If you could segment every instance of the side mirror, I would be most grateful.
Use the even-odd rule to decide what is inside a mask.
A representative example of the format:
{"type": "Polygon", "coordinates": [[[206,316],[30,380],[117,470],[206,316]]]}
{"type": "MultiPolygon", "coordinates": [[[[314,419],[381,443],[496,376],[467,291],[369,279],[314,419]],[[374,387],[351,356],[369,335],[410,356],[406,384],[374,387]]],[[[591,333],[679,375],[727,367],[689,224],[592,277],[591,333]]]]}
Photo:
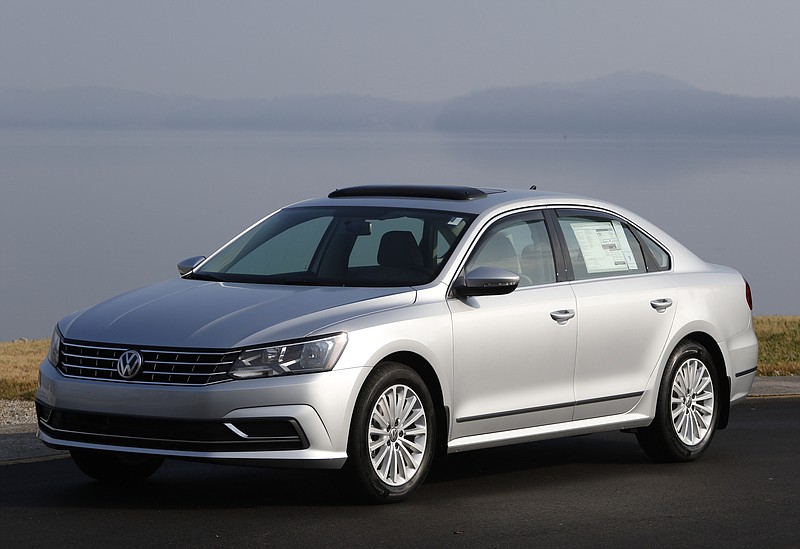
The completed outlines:
{"type": "Polygon", "coordinates": [[[178,271],[181,276],[183,276],[191,272],[195,268],[203,261],[207,258],[204,256],[195,256],[188,258],[181,261],[177,264],[178,271]]]}
{"type": "Polygon", "coordinates": [[[518,287],[520,279],[519,275],[507,270],[492,267],[482,266],[476,268],[465,275],[454,287],[455,294],[462,297],[472,296],[503,295],[513,292],[518,287]]]}

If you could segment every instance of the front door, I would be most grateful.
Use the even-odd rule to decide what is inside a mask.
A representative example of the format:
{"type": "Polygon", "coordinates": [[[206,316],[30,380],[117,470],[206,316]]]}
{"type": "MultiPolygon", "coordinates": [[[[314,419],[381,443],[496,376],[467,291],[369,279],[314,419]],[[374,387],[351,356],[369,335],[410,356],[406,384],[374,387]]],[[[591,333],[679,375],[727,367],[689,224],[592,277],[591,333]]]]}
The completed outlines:
{"type": "Polygon", "coordinates": [[[574,404],[573,382],[577,325],[571,317],[575,311],[575,297],[569,283],[557,283],[550,241],[541,211],[532,211],[507,217],[494,223],[479,240],[464,268],[464,273],[480,266],[490,266],[514,272],[520,276],[520,286],[508,295],[454,298],[448,301],[452,317],[454,351],[453,438],[531,427],[568,421],[572,419],[574,404]]]}

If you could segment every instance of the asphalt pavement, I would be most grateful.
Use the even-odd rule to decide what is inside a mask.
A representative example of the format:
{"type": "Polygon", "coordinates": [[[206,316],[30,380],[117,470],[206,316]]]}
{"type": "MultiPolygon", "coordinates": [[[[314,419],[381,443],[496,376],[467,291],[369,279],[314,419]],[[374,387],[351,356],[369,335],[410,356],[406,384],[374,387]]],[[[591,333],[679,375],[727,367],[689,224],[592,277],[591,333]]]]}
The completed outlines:
{"type": "Polygon", "coordinates": [[[0,539],[5,547],[157,548],[286,547],[374,548],[451,547],[459,549],[503,547],[650,548],[738,547],[800,548],[800,477],[797,473],[800,451],[800,398],[754,397],[732,408],[729,428],[719,433],[701,459],[690,463],[658,463],[648,459],[631,434],[616,432],[551,440],[455,454],[408,501],[397,505],[363,505],[350,495],[350,486],[339,472],[263,469],[169,460],[148,481],[114,486],[95,482],[82,475],[69,459],[51,459],[0,466],[0,539]]]}

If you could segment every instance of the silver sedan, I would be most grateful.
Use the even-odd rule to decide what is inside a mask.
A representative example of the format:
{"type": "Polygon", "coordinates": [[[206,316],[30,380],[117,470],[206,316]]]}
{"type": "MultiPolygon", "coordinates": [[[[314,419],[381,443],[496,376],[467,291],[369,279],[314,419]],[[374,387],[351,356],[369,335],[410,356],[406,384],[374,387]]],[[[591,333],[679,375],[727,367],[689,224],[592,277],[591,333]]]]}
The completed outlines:
{"type": "Polygon", "coordinates": [[[704,262],[672,238],[632,212],[598,200],[547,192],[431,186],[370,186],[338,189],[326,197],[290,205],[260,220],[209,257],[194,257],[179,264],[180,277],[127,293],[63,319],[56,325],[49,354],[41,365],[37,404],[40,439],[52,447],[68,449],[82,472],[102,481],[138,480],[155,472],[166,457],[282,467],[345,468],[368,500],[402,501],[422,484],[437,454],[610,430],[633,431],[647,454],[661,461],[686,461],[698,458],[728,421],[729,407],[747,396],[756,372],[757,343],[752,324],[750,287],[736,270],[704,262]]]}

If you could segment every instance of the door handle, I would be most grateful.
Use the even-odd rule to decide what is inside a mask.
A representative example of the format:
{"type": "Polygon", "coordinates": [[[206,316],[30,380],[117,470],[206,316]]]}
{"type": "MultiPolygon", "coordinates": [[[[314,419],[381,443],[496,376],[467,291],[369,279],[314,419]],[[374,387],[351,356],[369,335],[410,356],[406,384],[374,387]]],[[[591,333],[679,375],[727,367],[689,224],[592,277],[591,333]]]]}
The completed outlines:
{"type": "Polygon", "coordinates": [[[551,318],[560,324],[564,324],[575,316],[575,311],[570,309],[565,309],[563,310],[554,311],[550,313],[551,318]]]}
{"type": "Polygon", "coordinates": [[[649,303],[657,312],[662,313],[673,304],[672,299],[666,298],[659,299],[653,300],[649,303]]]}

